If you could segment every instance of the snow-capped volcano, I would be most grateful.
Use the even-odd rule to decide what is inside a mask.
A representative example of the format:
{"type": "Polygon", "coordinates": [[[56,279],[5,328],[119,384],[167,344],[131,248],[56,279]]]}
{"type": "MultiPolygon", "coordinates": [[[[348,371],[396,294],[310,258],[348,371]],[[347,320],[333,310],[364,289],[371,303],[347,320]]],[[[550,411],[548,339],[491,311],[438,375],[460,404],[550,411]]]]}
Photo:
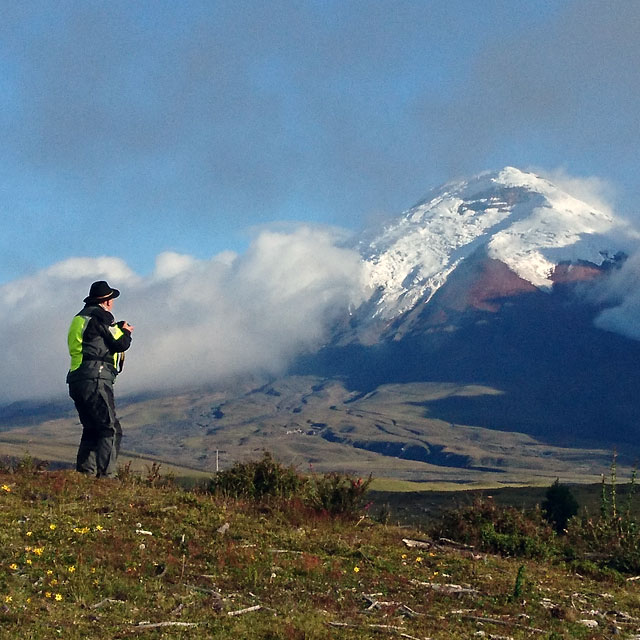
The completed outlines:
{"type": "Polygon", "coordinates": [[[370,297],[335,328],[333,338],[322,350],[301,362],[297,371],[344,379],[349,388],[372,393],[381,386],[423,382],[477,385],[493,390],[492,394],[418,402],[428,415],[451,423],[517,431],[569,445],[583,439],[613,443],[638,441],[640,381],[637,375],[640,341],[601,328],[596,319],[617,304],[622,286],[638,263],[638,232],[604,206],[579,199],[544,178],[509,167],[434,190],[425,200],[359,243],[360,251],[368,271],[372,290],[370,297]]]}
{"type": "Polygon", "coordinates": [[[501,262],[516,276],[538,289],[548,289],[552,286],[554,273],[559,264],[589,263],[598,266],[614,258],[621,250],[621,239],[634,233],[609,211],[573,197],[544,178],[510,167],[500,171],[482,174],[468,181],[447,184],[431,193],[428,198],[389,224],[371,242],[362,242],[360,248],[369,270],[371,285],[376,291],[371,300],[376,309],[369,308],[369,313],[381,320],[389,320],[411,309],[420,301],[426,303],[443,285],[451,274],[464,260],[482,249],[487,258],[501,262]]]}

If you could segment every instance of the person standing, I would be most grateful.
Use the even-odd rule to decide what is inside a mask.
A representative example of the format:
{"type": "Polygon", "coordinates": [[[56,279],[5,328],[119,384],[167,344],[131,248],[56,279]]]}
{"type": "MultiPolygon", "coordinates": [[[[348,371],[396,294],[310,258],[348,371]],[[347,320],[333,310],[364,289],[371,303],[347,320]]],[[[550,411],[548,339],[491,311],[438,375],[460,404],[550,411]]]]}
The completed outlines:
{"type": "Polygon", "coordinates": [[[66,380],[83,428],[77,455],[76,470],[99,477],[114,477],[117,471],[117,462],[122,434],[121,426],[116,414],[113,387],[116,377],[122,369],[125,351],[130,347],[134,327],[123,321],[116,323],[111,312],[115,299],[120,295],[119,291],[109,286],[106,281],[97,281],[92,284],[83,309],[72,319],[68,334],[68,345],[71,362],[66,380]]]}

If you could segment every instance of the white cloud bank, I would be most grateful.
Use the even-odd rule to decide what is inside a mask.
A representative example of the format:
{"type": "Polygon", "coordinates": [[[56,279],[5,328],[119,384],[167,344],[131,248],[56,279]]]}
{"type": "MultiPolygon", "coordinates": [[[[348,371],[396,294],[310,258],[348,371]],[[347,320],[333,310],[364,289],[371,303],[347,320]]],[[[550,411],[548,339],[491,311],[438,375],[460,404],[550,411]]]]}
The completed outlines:
{"type": "Polygon", "coordinates": [[[365,294],[365,276],[358,252],[338,246],[334,234],[325,230],[303,228],[287,233],[263,231],[243,256],[225,252],[205,262],[171,252],[158,255],[154,272],[146,278],[135,274],[122,260],[114,258],[71,258],[25,278],[0,286],[0,345],[4,363],[0,371],[0,403],[26,399],[56,397],[66,393],[65,377],[69,361],[65,338],[72,316],[82,308],[90,283],[103,278],[122,292],[114,307],[115,319],[125,319],[135,327],[133,344],[127,355],[125,369],[118,381],[118,395],[156,389],[178,389],[183,386],[212,382],[231,375],[257,371],[279,372],[295,355],[321,345],[331,321],[343,315],[349,306],[361,302],[365,294]]]}
{"type": "Polygon", "coordinates": [[[596,295],[599,300],[605,303],[614,305],[602,312],[596,320],[596,326],[606,330],[621,334],[636,340],[640,340],[640,249],[626,261],[619,270],[612,273],[597,289],[596,295]]]}

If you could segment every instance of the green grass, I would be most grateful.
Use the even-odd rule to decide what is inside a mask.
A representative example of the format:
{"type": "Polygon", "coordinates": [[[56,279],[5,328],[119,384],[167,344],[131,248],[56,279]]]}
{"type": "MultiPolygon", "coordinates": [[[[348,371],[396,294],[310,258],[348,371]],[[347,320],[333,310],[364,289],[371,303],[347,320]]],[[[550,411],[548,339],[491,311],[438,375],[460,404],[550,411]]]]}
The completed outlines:
{"type": "Polygon", "coordinates": [[[0,637],[29,639],[133,638],[354,639],[378,637],[465,640],[479,632],[514,638],[587,638],[594,640],[609,638],[614,609],[632,618],[616,620],[624,633],[640,632],[640,585],[613,577],[605,582],[575,574],[566,566],[441,547],[410,549],[402,541],[406,538],[425,538],[422,531],[379,524],[364,512],[355,518],[333,517],[292,500],[239,500],[181,489],[154,473],[143,477],[127,474],[123,480],[97,480],[68,471],[41,471],[27,465],[0,473],[0,637]],[[478,591],[455,595],[427,586],[431,584],[457,584],[478,591]],[[597,620],[599,627],[590,631],[577,621],[586,618],[597,620]],[[528,627],[543,629],[544,634],[532,634],[528,627]],[[239,615],[229,614],[254,607],[260,607],[239,615]]]}

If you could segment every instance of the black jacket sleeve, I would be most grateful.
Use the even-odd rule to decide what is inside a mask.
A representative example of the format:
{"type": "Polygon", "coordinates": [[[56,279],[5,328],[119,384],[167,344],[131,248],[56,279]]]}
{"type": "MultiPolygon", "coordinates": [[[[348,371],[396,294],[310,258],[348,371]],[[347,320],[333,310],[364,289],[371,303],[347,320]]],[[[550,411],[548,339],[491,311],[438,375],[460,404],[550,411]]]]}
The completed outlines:
{"type": "Polygon", "coordinates": [[[132,337],[130,332],[121,326],[122,323],[115,323],[108,326],[105,324],[100,323],[101,333],[106,345],[112,353],[123,352],[127,350],[130,346],[132,337]]]}

